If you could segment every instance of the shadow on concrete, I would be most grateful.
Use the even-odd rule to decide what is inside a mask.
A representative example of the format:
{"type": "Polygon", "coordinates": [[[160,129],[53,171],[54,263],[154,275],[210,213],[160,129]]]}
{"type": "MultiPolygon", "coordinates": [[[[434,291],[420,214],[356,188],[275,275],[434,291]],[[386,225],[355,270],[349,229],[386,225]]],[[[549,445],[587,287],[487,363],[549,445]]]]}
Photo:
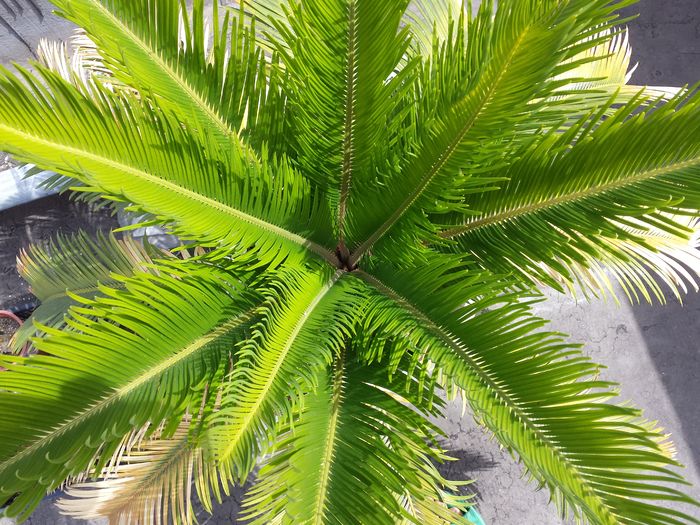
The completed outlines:
{"type": "MultiPolygon", "coordinates": [[[[636,305],[632,310],[654,364],[682,424],[684,436],[691,450],[696,467],[700,469],[700,324],[700,294],[692,293],[684,299],[685,306],[672,301],[666,306],[636,305]]],[[[700,0],[641,0],[636,4],[624,10],[625,15],[642,14],[629,23],[630,39],[633,50],[632,64],[640,62],[631,82],[642,85],[680,86],[700,82],[700,0]]]]}
{"type": "Polygon", "coordinates": [[[647,304],[634,306],[632,310],[637,324],[647,347],[647,351],[653,362],[665,389],[681,422],[684,440],[687,444],[696,467],[700,472],[700,294],[693,292],[684,298],[683,306],[674,301],[665,306],[647,304]]]}
{"type": "Polygon", "coordinates": [[[478,481],[480,477],[479,473],[490,470],[495,468],[499,468],[499,464],[493,461],[490,457],[471,450],[449,450],[448,454],[456,460],[439,465],[438,469],[442,476],[449,480],[458,481],[473,480],[476,482],[469,485],[462,491],[466,494],[474,494],[479,501],[483,499],[479,489],[479,485],[478,481]]]}

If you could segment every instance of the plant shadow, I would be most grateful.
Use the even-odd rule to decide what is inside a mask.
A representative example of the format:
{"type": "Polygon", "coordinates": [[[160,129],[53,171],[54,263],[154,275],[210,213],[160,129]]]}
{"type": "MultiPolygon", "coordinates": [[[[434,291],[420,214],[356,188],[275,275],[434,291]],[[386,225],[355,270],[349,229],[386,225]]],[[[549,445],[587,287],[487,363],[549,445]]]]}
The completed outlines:
{"type": "Polygon", "coordinates": [[[700,410],[697,405],[700,398],[700,345],[700,293],[690,293],[683,298],[684,304],[672,301],[664,306],[643,304],[634,306],[632,311],[641,334],[646,344],[648,353],[653,363],[680,421],[683,437],[697,470],[700,471],[700,410]]]}

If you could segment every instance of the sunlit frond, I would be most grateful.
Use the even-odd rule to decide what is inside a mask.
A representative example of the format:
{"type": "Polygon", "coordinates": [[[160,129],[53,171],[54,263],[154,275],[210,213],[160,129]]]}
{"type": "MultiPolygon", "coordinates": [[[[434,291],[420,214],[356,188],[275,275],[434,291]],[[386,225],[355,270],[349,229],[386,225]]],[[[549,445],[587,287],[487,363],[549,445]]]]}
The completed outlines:
{"type": "Polygon", "coordinates": [[[531,315],[527,304],[507,295],[495,296],[485,289],[486,283],[498,287],[498,280],[474,274],[474,270],[459,260],[436,256],[421,266],[403,269],[384,266],[372,275],[360,274],[383,298],[378,299],[379,311],[372,322],[386,321],[380,332],[404,340],[404,352],[412,348],[434,364],[440,381],[448,389],[457,386],[473,409],[475,417],[489,428],[506,448],[515,453],[534,480],[549,489],[562,514],[597,523],[699,523],[691,515],[664,505],[674,501],[697,507],[700,503],[679,491],[686,482],[671,467],[679,465],[669,454],[666,436],[657,428],[641,420],[638,411],[626,405],[612,405],[617,395],[611,384],[598,380],[599,367],[572,345],[563,341],[560,335],[537,331],[545,323],[531,315]]]}
{"type": "Polygon", "coordinates": [[[255,163],[235,149],[222,147],[208,139],[203,141],[176,121],[132,97],[112,94],[95,84],[96,95],[88,97],[53,72],[40,68],[41,80],[20,69],[24,82],[6,70],[0,76],[0,146],[20,159],[31,160],[42,167],[74,178],[84,185],[79,190],[102,194],[129,203],[169,225],[182,237],[213,245],[228,245],[231,249],[254,250],[261,262],[274,265],[289,257],[298,259],[311,252],[334,261],[333,253],[308,237],[328,228],[327,210],[303,178],[284,161],[255,163]]]}
{"type": "Polygon", "coordinates": [[[357,296],[339,271],[322,270],[312,273],[287,275],[265,293],[268,299],[263,310],[261,323],[254,327],[252,337],[237,352],[237,363],[223,391],[221,409],[212,415],[210,438],[210,445],[217,462],[228,466],[238,479],[245,479],[252,469],[260,454],[268,448],[275,436],[275,427],[290,420],[295,409],[302,405],[304,394],[316,386],[318,376],[332,360],[349,334],[361,305],[361,297],[357,296]]]}
{"type": "Polygon", "coordinates": [[[479,213],[468,219],[465,224],[446,231],[444,237],[458,241],[455,249],[471,252],[486,268],[506,273],[513,272],[527,279],[537,279],[557,287],[552,272],[569,281],[574,281],[571,266],[579,276],[584,266],[610,265],[633,285],[642,278],[636,288],[648,288],[648,279],[635,269],[645,265],[658,275],[669,277],[668,244],[687,245],[693,234],[687,220],[678,223],[670,214],[695,216],[700,202],[700,126],[700,94],[683,95],[649,112],[629,116],[635,106],[627,106],[606,120],[581,121],[578,128],[563,134],[552,134],[501,172],[506,181],[499,191],[474,196],[469,202],[479,213]],[[667,238],[662,245],[654,239],[661,231],[667,238]],[[640,256],[660,253],[641,264],[640,256]],[[685,131],[678,134],[678,125],[685,131]]]}
{"type": "Polygon", "coordinates": [[[698,90],[631,86],[630,47],[622,13],[637,0],[263,0],[232,2],[228,7],[202,0],[54,0],[60,14],[83,28],[72,45],[42,43],[37,64],[0,72],[0,150],[56,174],[47,184],[139,218],[137,227],[155,225],[184,244],[166,253],[113,235],[64,237],[21,254],[19,269],[43,304],[16,337],[19,345],[31,337],[34,353],[0,356],[0,505],[8,516],[26,518],[50,490],[72,484],[60,508],[77,518],[109,517],[113,523],[192,525],[197,499],[205,512],[262,466],[244,504],[246,518],[258,524],[375,525],[467,525],[469,502],[461,483],[443,479],[436,466],[448,456],[437,443],[444,396],[460,395],[476,417],[524,466],[526,476],[550,493],[565,519],[598,525],[700,525],[666,435],[629,404],[618,405],[615,385],[599,379],[600,366],[531,312],[544,284],[597,297],[622,288],[634,301],[699,289],[700,97],[698,90]]]}
{"type": "Polygon", "coordinates": [[[454,30],[464,34],[447,43],[427,65],[422,76],[415,120],[417,149],[407,156],[396,174],[381,181],[381,188],[369,186],[357,194],[354,238],[364,239],[351,248],[355,253],[351,262],[356,263],[378,242],[387,237],[385,249],[401,251],[401,246],[416,243],[416,237],[427,239],[434,238],[436,230],[430,215],[450,213],[470,213],[464,198],[472,192],[484,193],[493,187],[493,178],[483,176],[487,167],[504,163],[515,145],[528,142],[536,131],[558,123],[566,113],[549,106],[545,101],[567,82],[557,77],[575,66],[569,60],[602,40],[605,36],[581,40],[594,34],[592,27],[610,28],[615,26],[616,17],[611,15],[619,5],[612,6],[610,0],[594,0],[586,4],[528,0],[520,2],[482,2],[478,15],[460,21],[454,30]]]}
{"type": "Polygon", "coordinates": [[[440,45],[449,39],[453,34],[450,25],[453,20],[458,20],[465,9],[467,14],[471,14],[473,3],[462,0],[411,0],[404,17],[405,21],[410,27],[413,43],[417,48],[419,53],[427,57],[433,52],[435,45],[440,45]]]}
{"type": "MultiPolygon", "coordinates": [[[[629,84],[637,66],[631,66],[632,49],[630,44],[628,29],[623,29],[613,34],[609,31],[603,33],[611,38],[605,39],[597,45],[584,50],[570,61],[577,66],[558,76],[558,79],[573,81],[561,89],[559,95],[555,95],[551,100],[559,105],[567,103],[572,116],[584,114],[604,105],[613,96],[616,104],[625,104],[642,96],[652,102],[662,99],[670,100],[682,92],[681,88],[654,86],[641,86],[629,84]]],[[[599,34],[592,38],[599,38],[599,34]]]]}

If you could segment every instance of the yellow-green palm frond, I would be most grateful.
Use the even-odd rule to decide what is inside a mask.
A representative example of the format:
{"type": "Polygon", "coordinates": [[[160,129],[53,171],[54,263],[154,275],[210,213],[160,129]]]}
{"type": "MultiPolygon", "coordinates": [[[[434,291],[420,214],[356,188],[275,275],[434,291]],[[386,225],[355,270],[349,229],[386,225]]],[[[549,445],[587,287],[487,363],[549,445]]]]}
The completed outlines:
{"type": "Polygon", "coordinates": [[[603,106],[612,98],[617,106],[622,104],[635,103],[641,99],[646,104],[653,104],[661,100],[670,100],[682,93],[682,88],[655,86],[641,86],[629,84],[636,67],[631,65],[632,50],[629,39],[629,31],[625,29],[607,30],[590,38],[599,41],[597,45],[585,49],[569,61],[576,66],[559,75],[557,79],[568,82],[550,98],[549,103],[559,107],[565,107],[574,115],[586,114],[603,106]],[[606,37],[600,41],[601,36],[606,37]]]}
{"type": "Polygon", "coordinates": [[[41,81],[20,69],[24,82],[6,70],[0,76],[0,146],[16,156],[75,179],[84,185],[79,189],[130,203],[172,227],[179,235],[210,245],[228,245],[229,249],[253,250],[263,262],[276,265],[286,258],[303,258],[312,253],[333,261],[332,251],[320,245],[321,239],[306,238],[329,228],[326,208],[305,180],[285,161],[254,162],[235,148],[225,148],[186,129],[167,115],[132,97],[111,93],[95,84],[98,95],[87,96],[53,72],[40,68],[41,81]]]}
{"type": "Polygon", "coordinates": [[[295,410],[303,405],[305,392],[315,387],[318,376],[343,344],[343,339],[349,335],[362,308],[362,296],[353,291],[346,276],[341,279],[341,271],[317,271],[304,274],[292,273],[285,275],[265,293],[268,300],[264,306],[262,322],[253,327],[253,334],[237,352],[237,362],[223,391],[220,409],[212,414],[209,446],[217,462],[228,466],[238,479],[245,479],[259,457],[270,445],[278,425],[290,420],[295,410]]]}
{"type": "Polygon", "coordinates": [[[641,102],[629,104],[606,119],[584,119],[574,128],[562,134],[553,133],[535,145],[501,173],[506,181],[499,191],[475,196],[469,201],[474,210],[479,210],[462,225],[444,231],[443,237],[457,241],[453,249],[469,252],[487,268],[504,273],[515,272],[526,278],[534,278],[558,286],[550,276],[554,273],[569,281],[574,280],[569,267],[576,266],[578,275],[584,266],[610,263],[633,281],[641,274],[633,269],[641,265],[640,256],[656,253],[661,255],[646,259],[645,264],[662,276],[668,276],[669,260],[662,255],[668,249],[653,240],[661,232],[678,246],[689,242],[694,232],[688,225],[673,219],[671,214],[688,215],[700,202],[698,179],[700,172],[700,95],[691,93],[679,96],[651,112],[628,116],[641,102]],[[677,133],[679,125],[685,132],[677,133]]]}
{"type": "Polygon", "coordinates": [[[357,199],[348,209],[361,209],[354,218],[351,212],[348,219],[353,226],[352,263],[356,263],[371,249],[392,251],[395,244],[410,244],[418,233],[426,240],[436,240],[435,218],[448,213],[467,214],[466,196],[472,193],[484,194],[495,187],[495,178],[488,176],[488,166],[507,162],[507,157],[517,146],[530,141],[539,130],[558,124],[567,112],[548,105],[546,100],[569,82],[558,77],[576,66],[569,61],[576,55],[610,37],[600,32],[616,25],[615,9],[608,0],[593,1],[583,6],[576,2],[529,0],[495,5],[493,1],[483,2],[477,16],[464,18],[453,24],[458,35],[452,42],[447,41],[438,54],[425,64],[423,74],[419,76],[414,121],[415,142],[399,169],[387,173],[377,186],[369,185],[350,196],[357,199]],[[596,33],[590,29],[594,26],[602,28],[596,33]],[[386,242],[374,246],[386,237],[386,242]]]}
{"type": "Polygon", "coordinates": [[[260,0],[228,9],[196,0],[54,0],[61,14],[86,31],[74,63],[63,46],[42,45],[43,65],[0,71],[0,149],[58,175],[50,183],[129,212],[180,237],[186,257],[107,236],[63,238],[22,255],[19,268],[43,303],[19,338],[33,336],[35,354],[0,356],[0,445],[0,503],[8,516],[27,517],[46,493],[68,481],[74,485],[62,509],[80,517],[108,516],[122,523],[193,523],[194,490],[205,510],[263,463],[259,480],[246,497],[246,516],[258,524],[467,524],[447,507],[467,508],[460,483],[443,480],[435,466],[448,457],[438,444],[443,392],[461,394],[475,415],[524,466],[529,477],[549,491],[564,516],[595,525],[675,525],[700,522],[691,513],[699,504],[687,495],[666,435],[630,405],[617,405],[615,385],[599,379],[600,367],[530,311],[542,284],[600,294],[615,279],[631,297],[661,297],[664,285],[676,294],[698,285],[697,222],[700,211],[700,93],[629,86],[630,54],[621,11],[636,0],[484,0],[479,2],[444,0],[260,0]]]}
{"type": "Polygon", "coordinates": [[[463,0],[411,0],[405,15],[405,21],[409,26],[412,37],[413,44],[421,55],[428,57],[432,54],[436,46],[439,46],[455,35],[451,23],[463,16],[471,16],[473,9],[471,1],[467,2],[463,0]]]}
{"type": "Polygon", "coordinates": [[[218,2],[214,2],[211,40],[205,33],[205,12],[203,0],[195,1],[193,10],[189,13],[184,2],[177,0],[166,0],[155,2],[148,0],[55,0],[58,13],[83,28],[94,43],[104,62],[117,77],[147,95],[155,97],[165,110],[173,112],[194,129],[207,131],[216,143],[241,148],[238,133],[243,124],[248,104],[248,96],[264,87],[256,83],[261,56],[254,46],[245,43],[250,38],[248,29],[234,24],[228,11],[220,21],[218,2]],[[241,52],[227,55],[230,36],[234,38],[232,49],[241,52]]]}
{"type": "Polygon", "coordinates": [[[611,296],[617,302],[620,289],[631,302],[645,301],[651,303],[655,300],[662,304],[666,303],[668,296],[672,296],[682,303],[685,293],[699,290],[700,260],[697,217],[691,216],[670,216],[669,220],[686,231],[681,237],[657,227],[634,228],[635,221],[633,217],[628,218],[620,226],[642,242],[629,241],[615,238],[606,241],[614,248],[614,254],[609,256],[601,253],[597,258],[584,254],[584,263],[569,263],[568,267],[571,273],[571,280],[563,279],[555,272],[550,272],[553,278],[575,295],[580,294],[587,298],[611,296]],[[622,253],[623,257],[613,255],[622,253]]]}
{"type": "Polygon", "coordinates": [[[679,465],[670,455],[666,436],[654,426],[640,420],[639,411],[627,405],[615,405],[616,392],[613,385],[598,379],[600,367],[557,334],[536,331],[545,323],[530,314],[527,302],[502,294],[496,297],[485,289],[489,281],[498,288],[498,279],[476,274],[471,265],[459,259],[435,255],[426,262],[411,268],[391,268],[386,265],[363,277],[379,294],[377,319],[385,318],[389,320],[378,332],[405,341],[403,352],[414,351],[420,359],[432,361],[439,383],[460,389],[478,420],[492,430],[502,444],[517,456],[534,480],[548,489],[563,514],[594,523],[698,523],[696,517],[667,506],[672,502],[682,502],[697,508],[700,504],[679,490],[687,483],[671,468],[679,465]]]}

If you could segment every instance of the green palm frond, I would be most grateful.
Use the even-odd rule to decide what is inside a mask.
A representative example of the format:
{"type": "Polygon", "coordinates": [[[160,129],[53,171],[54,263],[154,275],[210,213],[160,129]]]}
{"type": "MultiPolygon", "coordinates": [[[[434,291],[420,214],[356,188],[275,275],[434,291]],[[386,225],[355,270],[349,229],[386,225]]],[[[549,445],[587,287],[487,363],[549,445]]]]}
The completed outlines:
{"type": "Polygon", "coordinates": [[[562,112],[545,104],[548,97],[568,82],[558,77],[577,65],[569,60],[607,37],[601,31],[615,26],[616,18],[611,15],[621,4],[607,0],[590,1],[584,6],[577,2],[529,0],[508,3],[496,9],[492,1],[484,2],[477,16],[461,20],[458,29],[466,34],[445,45],[441,53],[426,66],[421,82],[416,120],[418,149],[409,158],[392,181],[384,181],[381,193],[374,188],[357,195],[355,206],[359,209],[355,237],[364,239],[352,248],[355,254],[351,262],[356,263],[379,241],[392,231],[390,238],[400,242],[411,242],[420,231],[431,237],[437,232],[425,214],[453,212],[466,213],[465,196],[476,191],[480,194],[492,185],[493,179],[479,177],[489,164],[500,163],[513,145],[530,140],[533,132],[562,120],[562,112]],[[600,27],[599,31],[593,32],[590,27],[600,27]]]}
{"type": "Polygon", "coordinates": [[[242,147],[238,135],[248,110],[265,86],[260,77],[262,56],[253,44],[249,29],[233,22],[228,11],[220,21],[218,2],[214,2],[211,41],[205,33],[205,13],[203,0],[195,0],[193,11],[189,12],[181,0],[166,0],[155,2],[147,0],[55,0],[55,4],[60,14],[83,28],[96,45],[105,63],[116,76],[144,93],[155,97],[165,110],[174,112],[178,118],[197,130],[205,130],[217,143],[231,147],[242,147]]]}
{"type": "Polygon", "coordinates": [[[30,286],[33,294],[40,300],[41,304],[14,336],[12,343],[16,351],[22,348],[35,333],[37,329],[36,324],[53,327],[64,326],[63,320],[70,306],[78,303],[74,296],[92,298],[99,293],[99,286],[103,285],[112,287],[120,285],[122,281],[115,278],[114,274],[126,277],[132,276],[137,271],[148,271],[153,255],[158,249],[150,249],[129,238],[118,240],[112,235],[99,234],[94,241],[83,232],[70,236],[59,236],[45,245],[34,245],[19,254],[17,266],[18,271],[30,286]]]}
{"type": "Polygon", "coordinates": [[[10,370],[3,373],[0,394],[0,437],[3,444],[0,460],[0,501],[20,491],[8,512],[22,516],[67,477],[104,464],[124,436],[147,422],[169,419],[200,403],[192,388],[205,382],[227,363],[241,328],[254,319],[255,306],[242,284],[234,281],[234,276],[206,266],[179,263],[162,266],[159,276],[139,272],[131,278],[121,278],[124,290],[100,288],[102,295],[92,300],[82,299],[83,307],[71,307],[66,331],[43,327],[48,336],[33,341],[40,354],[25,359],[10,355],[2,358],[3,366],[10,370]]]}
{"type": "Polygon", "coordinates": [[[218,462],[226,465],[240,479],[245,479],[252,469],[260,453],[265,451],[274,437],[274,429],[283,421],[288,421],[303,399],[304,392],[316,385],[318,375],[332,360],[350,331],[361,308],[362,296],[355,296],[346,279],[341,279],[341,272],[321,271],[302,273],[294,272],[282,277],[265,292],[267,299],[260,324],[254,326],[252,335],[237,352],[237,363],[223,392],[221,407],[212,417],[209,445],[218,462]]]}
{"type": "Polygon", "coordinates": [[[131,203],[167,223],[174,223],[174,231],[185,238],[247,250],[252,248],[264,263],[278,264],[287,257],[303,257],[312,252],[332,261],[336,259],[329,250],[304,235],[328,230],[327,211],[307,183],[284,161],[251,165],[249,157],[240,156],[235,149],[224,149],[208,140],[202,142],[193,134],[165,115],[141,105],[135,99],[120,97],[100,88],[99,100],[87,97],[53,72],[40,68],[43,80],[52,91],[20,69],[27,85],[5,70],[0,77],[0,115],[1,147],[21,159],[31,158],[38,165],[76,179],[84,185],[80,190],[100,193],[131,203]],[[27,155],[31,151],[41,151],[41,155],[27,155]],[[55,112],[58,107],[63,108],[60,115],[55,112]]]}
{"type": "Polygon", "coordinates": [[[403,519],[411,523],[429,524],[467,523],[436,501],[443,481],[434,469],[430,459],[441,460],[442,452],[434,445],[441,432],[426,420],[426,416],[437,416],[441,411],[441,404],[430,404],[427,400],[432,394],[424,385],[422,394],[415,389],[406,394],[402,393],[405,379],[398,376],[389,382],[382,367],[364,367],[351,352],[336,359],[332,373],[320,374],[316,391],[308,396],[300,420],[296,422],[276,454],[272,455],[260,472],[260,481],[250,492],[244,506],[250,507],[252,523],[263,524],[283,513],[286,523],[355,523],[392,524],[403,519]],[[426,497],[411,505],[403,498],[405,494],[415,498],[426,497]],[[352,520],[348,519],[348,509],[353,509],[352,520]],[[375,487],[370,493],[365,490],[367,486],[375,487]]]}
{"type": "Polygon", "coordinates": [[[448,264],[442,256],[413,269],[393,269],[385,266],[373,276],[363,275],[365,280],[392,303],[391,325],[381,331],[406,341],[404,348],[414,348],[433,363],[440,379],[447,389],[456,386],[470,404],[478,420],[492,430],[502,444],[517,456],[537,482],[549,488],[561,512],[592,523],[700,523],[696,518],[667,506],[662,507],[660,502],[682,502],[700,507],[698,503],[675,488],[686,483],[671,467],[679,465],[670,455],[666,437],[657,428],[641,420],[639,412],[628,406],[611,404],[617,395],[610,384],[597,379],[599,367],[558,335],[535,331],[544,323],[530,314],[528,304],[503,295],[497,297],[477,290],[489,281],[456,259],[448,264]],[[500,299],[505,304],[497,309],[493,304],[500,299]]]}
{"type": "Polygon", "coordinates": [[[627,118],[633,106],[627,106],[603,122],[584,120],[577,126],[584,129],[583,133],[552,134],[502,171],[502,176],[507,180],[499,191],[472,197],[469,204],[480,213],[442,235],[446,238],[456,240],[458,249],[470,252],[487,268],[498,271],[519,273],[523,278],[535,278],[557,286],[548,272],[554,272],[572,281],[571,265],[586,266],[593,260],[616,260],[635,266],[640,258],[634,255],[634,249],[656,252],[657,248],[634,232],[652,229],[663,232],[678,243],[687,243],[693,232],[689,227],[673,220],[668,214],[692,214],[700,202],[698,179],[700,169],[700,95],[681,95],[650,113],[643,113],[627,118]]]}
{"type": "Polygon", "coordinates": [[[194,492],[205,510],[262,465],[259,480],[246,497],[245,515],[258,524],[467,524],[447,507],[468,505],[459,483],[442,479],[435,465],[449,457],[436,442],[444,395],[461,395],[475,415],[524,466],[529,477],[548,490],[564,516],[595,525],[673,525],[696,523],[698,502],[686,495],[667,437],[630,405],[617,405],[615,385],[599,379],[600,367],[530,311],[544,284],[599,296],[619,284],[630,297],[663,298],[664,286],[676,295],[698,285],[697,231],[700,206],[700,95],[696,90],[630,87],[630,49],[620,10],[636,0],[483,0],[478,7],[462,0],[260,0],[228,9],[182,0],[54,0],[61,14],[85,29],[74,59],[63,45],[41,45],[43,65],[0,71],[0,149],[58,175],[51,182],[100,204],[110,203],[180,237],[187,246],[165,254],[114,236],[64,238],[22,254],[19,268],[43,303],[19,338],[33,336],[35,354],[0,356],[0,504],[9,516],[27,517],[45,494],[67,482],[73,486],[60,507],[70,515],[129,523],[194,523],[194,492]]]}

